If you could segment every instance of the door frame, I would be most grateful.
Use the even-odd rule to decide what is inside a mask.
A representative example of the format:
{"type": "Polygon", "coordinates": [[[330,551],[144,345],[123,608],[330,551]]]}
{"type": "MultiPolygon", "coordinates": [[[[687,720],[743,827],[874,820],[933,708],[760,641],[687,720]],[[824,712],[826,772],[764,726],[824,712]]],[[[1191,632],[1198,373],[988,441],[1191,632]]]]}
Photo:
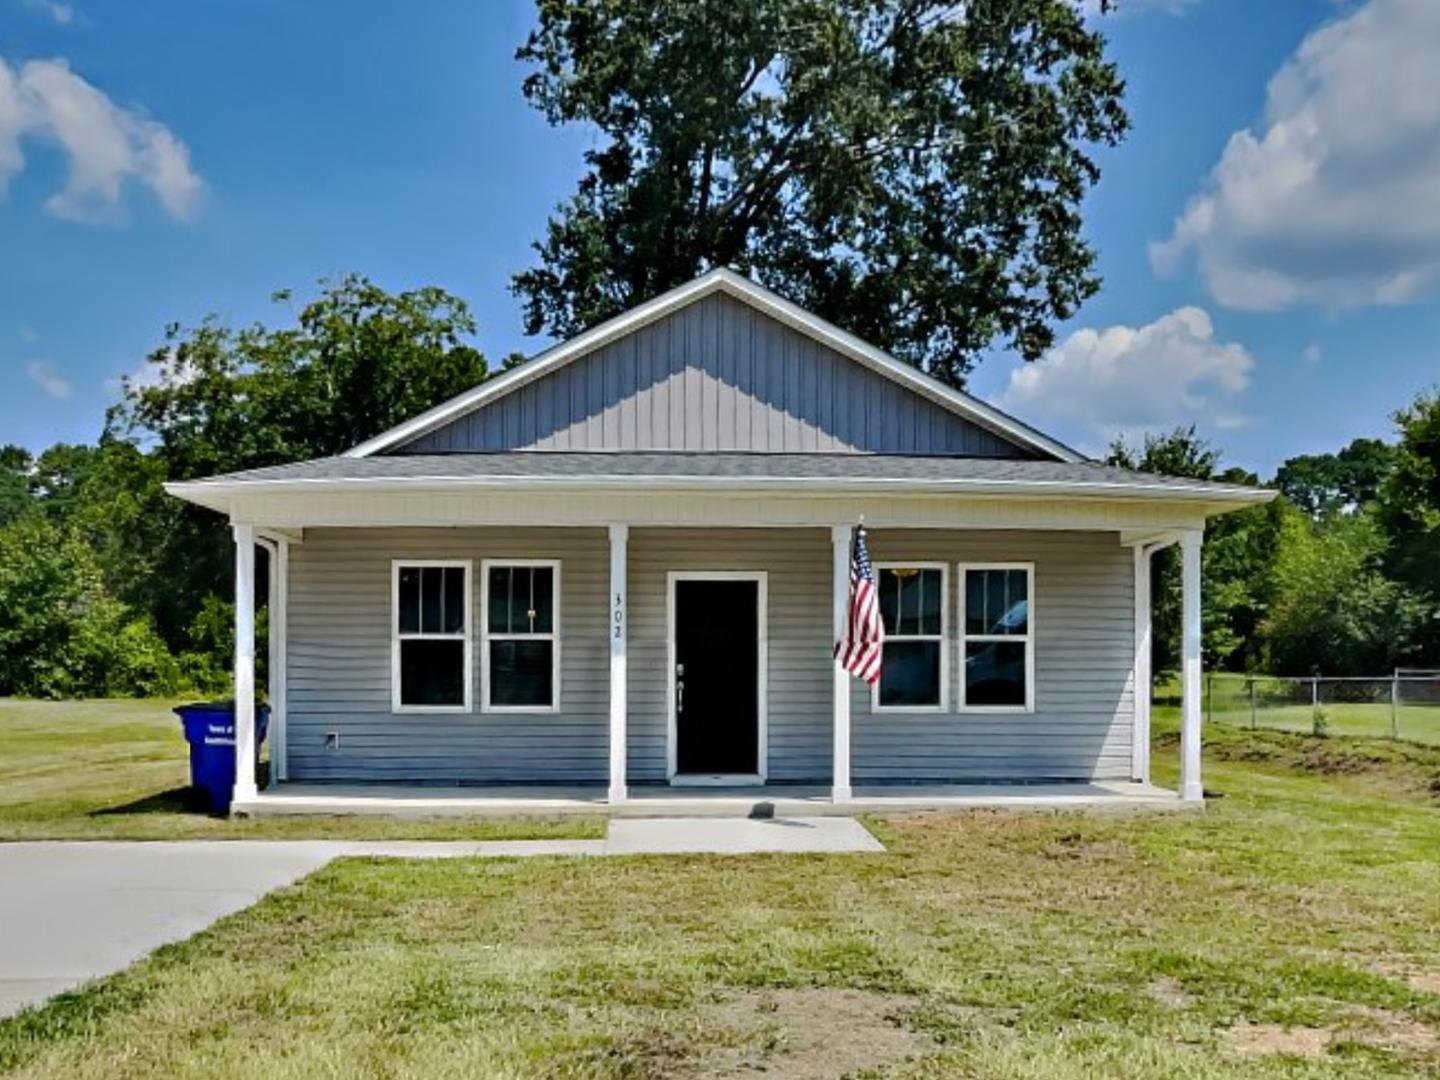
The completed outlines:
{"type": "Polygon", "coordinates": [[[667,572],[667,741],[667,781],[673,785],[709,786],[760,785],[765,783],[768,771],[768,571],[712,570],[672,570],[667,572]],[[757,771],[753,774],[678,774],[678,743],[676,701],[676,669],[677,657],[676,632],[676,586],[678,581],[753,581],[756,585],[757,621],[757,771]]]}

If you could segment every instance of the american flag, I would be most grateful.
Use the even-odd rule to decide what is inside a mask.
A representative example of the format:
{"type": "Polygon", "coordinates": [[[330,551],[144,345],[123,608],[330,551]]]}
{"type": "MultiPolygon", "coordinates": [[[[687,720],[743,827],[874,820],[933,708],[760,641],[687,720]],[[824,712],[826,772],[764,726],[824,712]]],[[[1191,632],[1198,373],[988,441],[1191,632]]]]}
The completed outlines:
{"type": "Polygon", "coordinates": [[[879,610],[876,581],[867,546],[864,525],[858,527],[851,555],[849,604],[844,638],[836,643],[834,653],[837,662],[854,676],[873,686],[880,679],[884,628],[879,610]]]}

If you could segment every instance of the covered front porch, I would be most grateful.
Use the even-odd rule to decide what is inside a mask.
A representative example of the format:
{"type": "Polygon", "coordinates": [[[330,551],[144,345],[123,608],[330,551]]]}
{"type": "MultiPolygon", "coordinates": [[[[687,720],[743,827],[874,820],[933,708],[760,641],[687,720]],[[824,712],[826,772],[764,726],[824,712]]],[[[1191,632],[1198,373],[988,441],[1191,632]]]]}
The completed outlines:
{"type": "Polygon", "coordinates": [[[955,700],[957,629],[946,627],[940,647],[952,701],[942,709],[888,710],[828,658],[847,611],[852,524],[681,526],[647,522],[598,525],[414,527],[235,523],[238,746],[254,746],[245,703],[255,701],[255,561],[257,549],[269,555],[271,787],[259,793],[242,772],[233,808],[243,814],[532,815],[606,813],[648,816],[745,814],[764,801],[780,814],[984,807],[1021,808],[1150,807],[1199,802],[1199,530],[1075,529],[1077,509],[1065,507],[1035,529],[1002,528],[971,503],[965,529],[947,519],[921,529],[911,520],[870,526],[877,556],[946,567],[946,604],[955,606],[956,572],[975,559],[1019,554],[1034,570],[1039,594],[1031,708],[966,710],[955,700]],[[478,568],[494,562],[553,564],[564,583],[564,630],[557,630],[555,709],[489,712],[482,689],[456,711],[399,711],[393,703],[388,631],[377,646],[361,623],[390,623],[392,567],[413,560],[452,564],[461,552],[478,568]],[[754,766],[707,775],[686,771],[676,752],[679,701],[674,622],[675,584],[694,578],[753,582],[760,596],[759,747],[754,766]],[[1184,551],[1186,645],[1183,778],[1179,792],[1152,787],[1149,780],[1149,559],[1161,546],[1178,542],[1184,551]],[[464,755],[509,753],[513,764],[475,775],[454,771],[464,755]]]}
{"type": "Polygon", "coordinates": [[[761,815],[788,818],[860,813],[956,810],[1011,810],[1054,811],[1084,809],[1113,811],[1174,810],[1197,807],[1199,803],[1180,800],[1175,791],[1139,781],[1099,781],[1039,784],[869,785],[854,787],[848,800],[836,800],[831,786],[798,785],[684,788],[654,785],[630,786],[625,800],[613,801],[604,785],[555,786],[423,787],[404,785],[287,784],[251,796],[234,807],[235,812],[251,816],[383,814],[398,817],[547,817],[601,815],[631,817],[727,817],[761,815]]]}

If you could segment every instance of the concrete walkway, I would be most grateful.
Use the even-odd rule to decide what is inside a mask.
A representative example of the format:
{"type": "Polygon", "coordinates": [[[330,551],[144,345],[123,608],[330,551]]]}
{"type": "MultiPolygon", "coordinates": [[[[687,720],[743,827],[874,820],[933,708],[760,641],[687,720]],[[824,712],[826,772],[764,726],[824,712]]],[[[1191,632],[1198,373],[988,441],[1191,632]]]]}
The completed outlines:
{"type": "Polygon", "coordinates": [[[36,842],[0,843],[0,1017],[130,965],[159,946],[183,939],[339,858],[349,856],[415,858],[573,856],[708,853],[715,854],[875,852],[884,847],[855,820],[847,818],[784,818],[767,821],[708,818],[614,820],[605,840],[499,841],[480,842],[322,841],[36,842]]]}

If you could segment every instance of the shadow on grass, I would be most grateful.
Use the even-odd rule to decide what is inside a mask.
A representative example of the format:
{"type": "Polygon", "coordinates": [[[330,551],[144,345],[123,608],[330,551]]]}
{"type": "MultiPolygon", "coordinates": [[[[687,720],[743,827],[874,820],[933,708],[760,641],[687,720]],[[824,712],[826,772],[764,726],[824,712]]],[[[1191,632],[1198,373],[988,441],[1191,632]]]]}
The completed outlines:
{"type": "Polygon", "coordinates": [[[183,786],[154,793],[121,805],[97,809],[90,812],[88,816],[93,817],[129,816],[155,814],[189,814],[204,815],[209,813],[204,792],[192,786],[183,786]]]}

